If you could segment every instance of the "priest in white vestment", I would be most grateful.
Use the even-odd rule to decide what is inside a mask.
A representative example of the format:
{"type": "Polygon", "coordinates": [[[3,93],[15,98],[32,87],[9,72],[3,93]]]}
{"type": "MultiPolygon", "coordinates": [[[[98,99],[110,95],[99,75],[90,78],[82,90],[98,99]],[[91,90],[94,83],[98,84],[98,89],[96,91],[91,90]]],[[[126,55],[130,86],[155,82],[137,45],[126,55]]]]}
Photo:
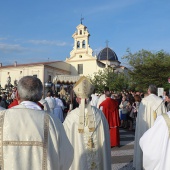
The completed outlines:
{"type": "Polygon", "coordinates": [[[52,95],[50,91],[49,93],[48,91],[47,96],[45,99],[47,102],[49,106],[51,114],[54,114],[55,102],[55,100],[52,95]]]}
{"type": "Polygon", "coordinates": [[[77,100],[79,104],[79,107],[71,111],[67,116],[63,124],[67,135],[74,149],[74,158],[71,166],[69,170],[111,170],[111,153],[110,142],[109,129],[107,121],[102,111],[93,106],[91,106],[89,102],[85,104],[85,100],[90,96],[93,90],[93,87],[90,82],[86,77],[82,77],[75,85],[73,89],[77,96],[77,100]]]}
{"type": "Polygon", "coordinates": [[[65,133],[62,123],[58,120],[54,120],[51,116],[41,109],[37,102],[41,99],[43,87],[41,82],[38,78],[31,76],[27,76],[20,79],[18,83],[18,97],[19,105],[13,107],[4,111],[0,111],[0,169],[3,170],[68,170],[72,162],[74,154],[73,149],[65,133]]]}
{"type": "Polygon", "coordinates": [[[95,89],[91,95],[91,102],[90,100],[91,106],[93,106],[97,107],[97,106],[99,98],[95,93],[95,89]]]}
{"type": "Polygon", "coordinates": [[[153,127],[152,127],[147,131],[144,134],[140,139],[140,146],[143,152],[143,168],[146,170],[170,170],[170,126],[170,110],[166,115],[166,113],[159,116],[157,118],[155,122],[153,127]]]}
{"type": "Polygon", "coordinates": [[[165,113],[166,113],[166,108],[162,99],[156,95],[157,91],[157,89],[155,85],[150,85],[148,89],[148,93],[149,95],[147,97],[143,98],[140,104],[139,109],[137,116],[136,126],[135,133],[134,153],[133,162],[133,167],[137,168],[135,169],[138,170],[142,170],[142,153],[141,149],[139,145],[139,140],[144,133],[150,128],[152,127],[157,116],[162,114],[165,113]]]}
{"type": "Polygon", "coordinates": [[[110,90],[108,89],[110,88],[106,87],[104,89],[104,94],[101,95],[98,100],[97,104],[97,108],[99,108],[99,106],[106,98],[105,93],[110,90]]]}

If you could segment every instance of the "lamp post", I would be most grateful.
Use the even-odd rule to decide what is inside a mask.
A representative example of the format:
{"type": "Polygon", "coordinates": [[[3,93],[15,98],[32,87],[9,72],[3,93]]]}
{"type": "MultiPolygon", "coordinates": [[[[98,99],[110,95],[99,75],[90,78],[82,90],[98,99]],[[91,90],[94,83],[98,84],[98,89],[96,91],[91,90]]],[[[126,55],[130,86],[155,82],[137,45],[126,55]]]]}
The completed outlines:
{"type": "Polygon", "coordinates": [[[44,87],[48,90],[46,91],[51,91],[52,92],[53,83],[51,81],[47,81],[44,85],[46,86],[44,87]]]}

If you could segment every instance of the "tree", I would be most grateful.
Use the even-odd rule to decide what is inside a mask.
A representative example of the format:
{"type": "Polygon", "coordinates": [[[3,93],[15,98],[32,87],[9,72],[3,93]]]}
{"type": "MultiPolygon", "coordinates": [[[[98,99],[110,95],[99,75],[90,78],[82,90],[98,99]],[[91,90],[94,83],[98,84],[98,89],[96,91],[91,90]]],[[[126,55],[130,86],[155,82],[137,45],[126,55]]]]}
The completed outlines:
{"type": "Polygon", "coordinates": [[[127,77],[122,73],[118,73],[114,72],[114,69],[110,67],[108,67],[103,70],[104,71],[99,70],[98,72],[94,74],[93,78],[91,77],[90,77],[92,84],[94,84],[95,87],[98,93],[99,91],[99,93],[103,92],[103,90],[105,86],[109,87],[110,90],[115,91],[123,91],[121,90],[126,89],[128,88],[128,84],[127,77]]]}
{"type": "Polygon", "coordinates": [[[158,87],[162,87],[166,90],[168,90],[170,88],[170,84],[168,84],[168,77],[170,77],[170,54],[167,53],[162,50],[155,53],[149,52],[151,51],[143,50],[143,49],[133,54],[131,53],[129,49],[127,51],[128,55],[124,56],[123,58],[128,60],[128,62],[130,66],[129,74],[132,82],[131,83],[131,88],[136,88],[133,90],[141,90],[143,91],[147,89],[149,85],[150,84],[154,84],[158,87]]]}

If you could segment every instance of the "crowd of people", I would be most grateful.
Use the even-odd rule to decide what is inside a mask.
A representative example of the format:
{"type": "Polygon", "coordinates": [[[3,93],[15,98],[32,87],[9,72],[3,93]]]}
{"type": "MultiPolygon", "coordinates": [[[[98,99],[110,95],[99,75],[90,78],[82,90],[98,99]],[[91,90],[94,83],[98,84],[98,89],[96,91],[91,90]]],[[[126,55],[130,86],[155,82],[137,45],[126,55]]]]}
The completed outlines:
{"type": "Polygon", "coordinates": [[[111,170],[111,147],[120,147],[120,138],[119,129],[123,128],[130,131],[135,131],[135,138],[133,167],[137,170],[142,170],[163,169],[168,170],[170,166],[168,159],[170,152],[169,142],[170,126],[170,111],[170,100],[170,96],[167,92],[162,96],[157,96],[157,89],[155,85],[149,85],[147,93],[137,92],[130,91],[114,92],[107,87],[104,88],[102,94],[97,94],[89,79],[85,77],[81,77],[79,81],[75,84],[73,90],[75,95],[68,101],[65,100],[66,92],[63,87],[59,93],[53,93],[50,90],[43,99],[42,94],[43,87],[41,82],[38,78],[31,76],[24,76],[18,83],[17,87],[14,87],[10,97],[5,94],[0,95],[0,169],[29,169],[82,170],[92,169],[111,170]]]}

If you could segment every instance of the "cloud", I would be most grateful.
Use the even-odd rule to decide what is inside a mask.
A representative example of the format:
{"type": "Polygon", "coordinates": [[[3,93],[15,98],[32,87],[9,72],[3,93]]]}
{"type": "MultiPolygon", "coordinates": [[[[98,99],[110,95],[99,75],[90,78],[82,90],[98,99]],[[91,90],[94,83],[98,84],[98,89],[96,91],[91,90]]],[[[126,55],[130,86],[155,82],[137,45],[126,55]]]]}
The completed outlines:
{"type": "Polygon", "coordinates": [[[7,40],[7,38],[0,37],[0,40],[7,40]]]}
{"type": "Polygon", "coordinates": [[[68,44],[65,42],[52,41],[44,40],[29,40],[26,42],[38,45],[45,45],[58,46],[65,46],[68,44]]]}
{"type": "Polygon", "coordinates": [[[22,52],[26,50],[28,49],[21,46],[18,44],[6,44],[0,43],[0,51],[5,52],[22,52]]]}

